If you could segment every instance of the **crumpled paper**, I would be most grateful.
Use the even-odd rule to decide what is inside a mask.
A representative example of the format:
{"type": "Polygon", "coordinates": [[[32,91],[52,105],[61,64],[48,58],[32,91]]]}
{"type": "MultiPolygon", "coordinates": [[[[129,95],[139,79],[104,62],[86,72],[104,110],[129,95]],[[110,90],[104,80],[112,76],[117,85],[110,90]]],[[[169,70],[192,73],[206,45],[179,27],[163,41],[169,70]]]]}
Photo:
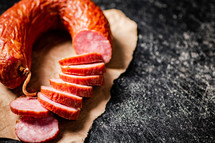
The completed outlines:
{"type": "MultiPolygon", "coordinates": [[[[136,46],[137,38],[137,24],[133,21],[128,18],[119,10],[113,9],[109,10],[105,10],[104,13],[110,23],[112,32],[114,39],[113,53],[111,61],[106,65],[105,81],[105,85],[98,87],[94,87],[94,96],[91,98],[83,100],[83,107],[79,119],[75,121],[66,120],[56,116],[59,122],[60,132],[54,142],[64,143],[79,142],[83,142],[86,137],[89,130],[90,129],[94,119],[95,119],[105,111],[106,104],[110,98],[110,90],[114,79],[120,76],[119,75],[125,71],[132,58],[133,52],[136,46]]],[[[58,61],[59,59],[76,55],[72,47],[72,41],[69,34],[61,31],[50,31],[42,36],[35,44],[33,48],[32,57],[32,77],[30,82],[28,86],[28,91],[32,88],[39,91],[41,85],[45,85],[50,86],[49,79],[54,78],[59,78],[60,68],[58,61]]],[[[22,95],[21,87],[13,90],[6,89],[1,83],[0,85],[0,137],[12,138],[13,139],[18,139],[15,134],[15,126],[16,120],[20,117],[11,112],[9,107],[9,103],[21,95],[22,95]]]]}

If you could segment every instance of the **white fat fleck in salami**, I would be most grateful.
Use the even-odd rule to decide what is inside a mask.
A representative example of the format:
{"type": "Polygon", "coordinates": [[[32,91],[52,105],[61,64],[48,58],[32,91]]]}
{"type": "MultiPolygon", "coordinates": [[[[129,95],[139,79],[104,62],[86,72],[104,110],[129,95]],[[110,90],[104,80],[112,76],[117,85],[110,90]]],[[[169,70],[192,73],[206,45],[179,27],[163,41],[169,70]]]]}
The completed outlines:
{"type": "Polygon", "coordinates": [[[56,137],[59,131],[58,121],[52,116],[41,118],[37,118],[26,116],[22,116],[19,121],[17,121],[15,131],[16,134],[19,139],[24,142],[41,142],[48,141],[56,137]]]}

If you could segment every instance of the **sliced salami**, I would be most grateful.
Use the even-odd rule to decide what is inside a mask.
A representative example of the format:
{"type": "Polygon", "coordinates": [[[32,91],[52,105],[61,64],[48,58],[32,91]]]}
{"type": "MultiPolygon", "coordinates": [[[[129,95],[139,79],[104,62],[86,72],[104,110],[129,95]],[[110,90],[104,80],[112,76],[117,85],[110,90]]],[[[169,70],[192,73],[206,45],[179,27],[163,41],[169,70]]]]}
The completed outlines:
{"type": "Polygon", "coordinates": [[[30,142],[28,143],[37,142],[43,142],[51,140],[56,137],[59,132],[59,130],[58,121],[52,116],[45,117],[41,118],[36,118],[27,116],[23,116],[17,121],[15,129],[15,132],[18,138],[23,142],[30,142]]]}
{"type": "Polygon", "coordinates": [[[13,89],[21,85],[26,78],[22,72],[25,71],[31,67],[31,57],[32,47],[35,42],[41,34],[51,29],[62,28],[66,30],[71,34],[73,47],[77,54],[90,53],[96,52],[101,54],[106,64],[110,61],[112,53],[113,38],[111,31],[108,21],[100,8],[94,4],[92,0],[20,0],[19,2],[10,8],[1,15],[0,20],[1,33],[0,40],[0,60],[1,58],[0,67],[1,67],[0,74],[0,80],[3,84],[9,88],[13,89]]]}
{"type": "Polygon", "coordinates": [[[57,103],[51,100],[45,96],[41,93],[38,93],[38,99],[39,101],[44,107],[60,116],[61,117],[62,117],[66,119],[73,120],[77,120],[79,116],[80,112],[80,108],[75,108],[63,105],[64,104],[57,103]]]}
{"type": "Polygon", "coordinates": [[[59,103],[69,106],[76,108],[81,108],[82,106],[82,97],[77,96],[73,94],[67,93],[69,92],[65,92],[58,90],[57,90],[51,87],[45,86],[41,86],[41,93],[51,100],[56,102],[59,103]]]}
{"type": "Polygon", "coordinates": [[[93,89],[92,86],[88,86],[82,85],[66,82],[60,79],[50,79],[50,85],[54,88],[58,90],[65,91],[63,92],[68,92],[72,94],[74,94],[78,96],[85,97],[92,97],[93,93],[93,89]]]}
{"type": "Polygon", "coordinates": [[[59,74],[60,79],[62,79],[62,80],[67,82],[79,84],[83,85],[94,86],[100,86],[104,84],[104,76],[102,75],[98,75],[84,76],[70,75],[62,73],[59,74]]]}
{"type": "Polygon", "coordinates": [[[59,63],[61,66],[76,65],[83,64],[87,64],[99,62],[103,62],[103,59],[101,54],[97,53],[84,53],[86,54],[77,55],[72,57],[64,58],[60,60],[59,59],[59,63]]]}
{"type": "MultiPolygon", "coordinates": [[[[78,34],[74,36],[73,41],[73,46],[77,54],[81,54],[86,53],[96,52],[101,54],[103,58],[105,63],[107,63],[110,61],[112,53],[112,40],[111,41],[111,42],[104,36],[101,34],[95,31],[85,30],[87,31],[82,31],[78,33],[78,34]]],[[[110,38],[112,39],[112,37],[108,37],[110,38]]],[[[100,27],[99,27],[99,28],[103,29],[100,27]]]]}
{"type": "Polygon", "coordinates": [[[50,115],[50,112],[40,104],[36,97],[20,97],[10,103],[10,108],[13,113],[20,115],[30,116],[37,117],[46,117],[50,115]]]}
{"type": "Polygon", "coordinates": [[[61,66],[61,69],[63,73],[73,75],[100,75],[104,73],[105,71],[105,64],[103,63],[93,63],[93,64],[77,65],[65,66],[61,66]]]}

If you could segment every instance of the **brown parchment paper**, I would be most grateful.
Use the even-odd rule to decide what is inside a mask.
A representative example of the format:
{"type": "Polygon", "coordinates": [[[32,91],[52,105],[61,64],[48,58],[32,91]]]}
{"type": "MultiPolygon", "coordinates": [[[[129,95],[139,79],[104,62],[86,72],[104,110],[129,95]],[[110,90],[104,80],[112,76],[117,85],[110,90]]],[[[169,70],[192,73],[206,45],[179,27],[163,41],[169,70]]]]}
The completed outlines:
{"type": "MultiPolygon", "coordinates": [[[[94,95],[92,98],[83,100],[83,107],[79,119],[76,121],[71,121],[67,120],[57,117],[59,121],[60,132],[58,136],[53,142],[65,143],[78,142],[83,142],[86,137],[89,130],[93,122],[93,120],[103,113],[105,110],[106,104],[110,97],[110,90],[114,79],[120,76],[119,75],[125,71],[132,58],[133,52],[136,46],[137,38],[137,27],[136,23],[128,18],[119,10],[112,9],[104,11],[104,12],[109,21],[114,39],[113,53],[111,61],[106,66],[105,81],[105,85],[98,87],[94,87],[94,95]]],[[[75,53],[72,47],[72,42],[70,36],[66,33],[58,31],[52,31],[43,35],[36,43],[33,48],[32,57],[32,77],[27,89],[33,88],[40,91],[40,85],[45,85],[50,86],[49,79],[54,78],[59,78],[60,68],[58,60],[65,57],[69,57],[75,55],[75,53]]],[[[9,107],[9,103],[22,94],[21,87],[14,90],[10,90],[6,88],[0,83],[0,137],[3,137],[17,139],[15,132],[15,123],[19,116],[16,115],[11,112],[9,107]]]]}

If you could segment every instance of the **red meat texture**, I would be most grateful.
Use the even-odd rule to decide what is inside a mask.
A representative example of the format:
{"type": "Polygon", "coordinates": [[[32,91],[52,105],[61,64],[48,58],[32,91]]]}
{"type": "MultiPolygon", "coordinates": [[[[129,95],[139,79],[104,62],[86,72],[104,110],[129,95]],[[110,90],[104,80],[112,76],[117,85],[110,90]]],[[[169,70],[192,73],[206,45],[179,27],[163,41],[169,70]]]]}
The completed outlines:
{"type": "Polygon", "coordinates": [[[64,104],[60,104],[51,100],[45,96],[41,93],[38,93],[38,99],[39,101],[44,107],[60,116],[61,117],[62,117],[69,120],[77,120],[79,116],[80,112],[80,109],[79,108],[75,108],[63,105],[64,104]]]}
{"type": "MultiPolygon", "coordinates": [[[[92,53],[98,53],[102,55],[102,59],[106,64],[110,61],[112,54],[112,47],[113,39],[108,21],[104,15],[101,9],[97,6],[90,0],[21,0],[2,14],[0,17],[0,27],[2,27],[2,30],[0,30],[0,60],[1,58],[0,67],[0,81],[7,87],[12,89],[17,87],[23,83],[26,78],[22,72],[20,72],[20,67],[27,69],[31,69],[31,57],[32,47],[35,42],[42,34],[50,29],[62,28],[62,26],[69,32],[72,38],[72,44],[74,49],[77,54],[92,53]]],[[[91,62],[97,62],[102,60],[98,56],[92,56],[88,55],[87,59],[91,62]]],[[[76,62],[82,62],[86,61],[86,59],[80,57],[76,62]]],[[[63,63],[70,62],[70,59],[68,59],[63,61],[63,63]]]]}
{"type": "Polygon", "coordinates": [[[104,76],[102,75],[98,75],[84,76],[74,75],[70,75],[62,73],[59,74],[60,79],[61,79],[66,82],[74,83],[83,85],[94,86],[102,86],[104,83],[104,76]]]}
{"type": "Polygon", "coordinates": [[[10,108],[12,112],[18,115],[27,116],[40,117],[46,117],[50,115],[50,112],[40,104],[36,97],[21,97],[19,98],[18,98],[10,103],[10,108]]]}
{"type": "Polygon", "coordinates": [[[48,98],[53,101],[64,105],[76,108],[81,108],[82,106],[82,97],[80,97],[76,95],[66,92],[54,89],[54,88],[46,86],[41,86],[41,93],[48,98]]]}
{"type": "Polygon", "coordinates": [[[45,117],[41,118],[36,118],[28,116],[23,116],[17,121],[15,129],[15,132],[18,138],[23,142],[30,142],[28,143],[37,142],[42,142],[49,141],[55,138],[59,132],[59,130],[58,121],[52,116],[45,117]]]}

